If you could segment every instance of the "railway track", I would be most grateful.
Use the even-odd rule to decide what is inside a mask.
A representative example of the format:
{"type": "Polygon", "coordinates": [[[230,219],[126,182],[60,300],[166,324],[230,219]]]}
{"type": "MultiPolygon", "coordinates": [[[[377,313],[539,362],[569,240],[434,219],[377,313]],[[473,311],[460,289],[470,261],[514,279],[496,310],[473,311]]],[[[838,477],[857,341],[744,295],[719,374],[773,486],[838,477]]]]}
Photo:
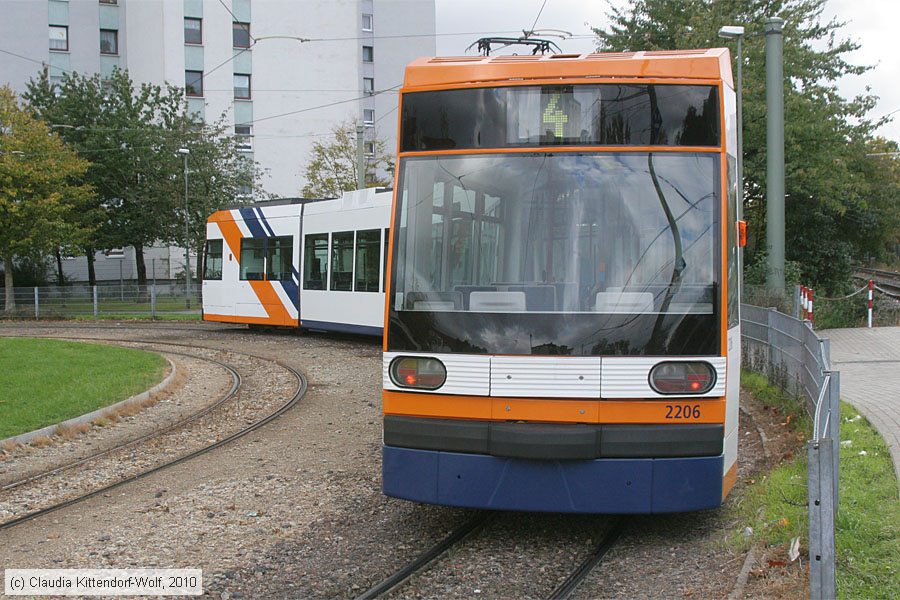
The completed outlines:
{"type": "MultiPolygon", "coordinates": [[[[307,380],[298,370],[282,362],[250,353],[180,343],[151,340],[98,338],[94,337],[79,338],[71,336],[40,336],[49,338],[87,341],[98,341],[134,344],[146,346],[163,346],[182,347],[241,355],[273,363],[286,370],[296,379],[297,385],[293,395],[273,411],[225,437],[191,452],[66,500],[59,502],[0,523],[0,532],[73,505],[199,457],[239,439],[274,420],[289,410],[301,400],[307,389],[307,380]]],[[[1,491],[10,490],[90,462],[183,428],[220,407],[236,396],[241,388],[242,378],[234,368],[220,361],[211,361],[224,365],[233,377],[231,389],[216,402],[160,431],[156,431],[106,450],[4,486],[1,491]]],[[[202,358],[188,353],[176,352],[192,358],[202,358]]],[[[169,350],[157,350],[161,352],[176,353],[169,350]]]]}
{"type": "Polygon", "coordinates": [[[858,267],[855,271],[854,277],[861,280],[873,279],[877,285],[891,294],[900,295],[900,273],[883,270],[858,267]]]}
{"type": "MultiPolygon", "coordinates": [[[[423,572],[445,555],[484,528],[495,517],[494,513],[479,513],[462,523],[443,539],[412,561],[358,596],[355,600],[372,600],[383,596],[396,589],[414,575],[423,572]]],[[[627,522],[623,518],[617,517],[612,522],[600,540],[561,584],[554,589],[547,600],[564,600],[570,597],[587,577],[600,563],[619,538],[627,522]]]]}

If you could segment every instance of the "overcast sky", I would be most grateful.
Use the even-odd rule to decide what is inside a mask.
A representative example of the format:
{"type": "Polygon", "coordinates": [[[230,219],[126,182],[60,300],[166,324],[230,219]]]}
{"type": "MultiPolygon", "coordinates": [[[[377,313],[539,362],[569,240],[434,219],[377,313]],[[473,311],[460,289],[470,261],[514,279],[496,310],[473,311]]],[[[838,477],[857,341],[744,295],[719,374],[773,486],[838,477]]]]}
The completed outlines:
{"type": "MultiPolygon", "coordinates": [[[[872,115],[878,117],[896,110],[893,122],[879,130],[880,135],[900,141],[900,52],[896,48],[897,33],[889,25],[900,21],[900,3],[896,0],[829,0],[825,9],[825,18],[835,17],[848,23],[841,33],[862,44],[861,49],[848,56],[851,63],[877,66],[863,76],[848,76],[838,85],[844,96],[850,98],[865,91],[867,85],[881,99],[872,115]]],[[[488,35],[512,36],[532,27],[544,0],[437,0],[437,50],[439,55],[460,55],[475,39],[488,35]]],[[[563,52],[588,52],[595,49],[590,27],[605,25],[608,3],[604,0],[548,0],[534,28],[562,29],[573,33],[573,39],[558,41],[563,52]]],[[[625,5],[624,0],[614,0],[615,5],[625,5]]]]}

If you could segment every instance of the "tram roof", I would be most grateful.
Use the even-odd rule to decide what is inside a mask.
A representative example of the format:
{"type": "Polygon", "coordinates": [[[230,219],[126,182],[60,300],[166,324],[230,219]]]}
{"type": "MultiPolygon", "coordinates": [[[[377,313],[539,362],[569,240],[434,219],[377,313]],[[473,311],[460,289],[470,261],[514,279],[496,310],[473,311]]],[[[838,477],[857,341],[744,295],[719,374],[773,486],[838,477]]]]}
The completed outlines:
{"type": "Polygon", "coordinates": [[[542,79],[594,77],[627,77],[721,79],[733,87],[729,52],[726,48],[661,51],[641,51],[633,52],[539,55],[435,57],[420,58],[407,65],[404,88],[411,88],[525,79],[542,79]]]}

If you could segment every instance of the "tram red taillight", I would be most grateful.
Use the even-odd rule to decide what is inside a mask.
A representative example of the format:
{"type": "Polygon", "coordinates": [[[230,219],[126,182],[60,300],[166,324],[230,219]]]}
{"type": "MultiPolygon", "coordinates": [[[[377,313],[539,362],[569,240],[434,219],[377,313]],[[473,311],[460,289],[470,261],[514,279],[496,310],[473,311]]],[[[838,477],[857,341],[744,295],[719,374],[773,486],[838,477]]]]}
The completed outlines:
{"type": "Polygon", "coordinates": [[[708,392],[715,383],[715,371],[709,363],[703,362],[672,362],[660,362],[650,371],[649,380],[652,389],[661,394],[702,394],[708,392]]]}
{"type": "Polygon", "coordinates": [[[396,357],[389,367],[389,375],[394,384],[400,387],[434,390],[442,386],[446,380],[446,369],[440,361],[434,358],[396,357]]]}

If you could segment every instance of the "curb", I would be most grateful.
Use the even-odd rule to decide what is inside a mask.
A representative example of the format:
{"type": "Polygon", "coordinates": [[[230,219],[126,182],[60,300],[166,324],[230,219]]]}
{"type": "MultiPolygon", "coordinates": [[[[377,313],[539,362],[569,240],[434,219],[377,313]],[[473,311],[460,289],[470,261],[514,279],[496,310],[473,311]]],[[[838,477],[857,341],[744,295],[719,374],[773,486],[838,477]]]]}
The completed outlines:
{"type": "Polygon", "coordinates": [[[173,382],[177,374],[177,369],[174,363],[167,357],[163,357],[170,367],[170,372],[162,381],[148,390],[108,406],[102,407],[89,413],[79,416],[29,432],[21,434],[0,440],[0,444],[12,443],[17,444],[27,444],[37,437],[46,436],[50,437],[59,426],[72,426],[90,422],[113,412],[130,403],[142,402],[151,396],[164,390],[173,382]]]}

